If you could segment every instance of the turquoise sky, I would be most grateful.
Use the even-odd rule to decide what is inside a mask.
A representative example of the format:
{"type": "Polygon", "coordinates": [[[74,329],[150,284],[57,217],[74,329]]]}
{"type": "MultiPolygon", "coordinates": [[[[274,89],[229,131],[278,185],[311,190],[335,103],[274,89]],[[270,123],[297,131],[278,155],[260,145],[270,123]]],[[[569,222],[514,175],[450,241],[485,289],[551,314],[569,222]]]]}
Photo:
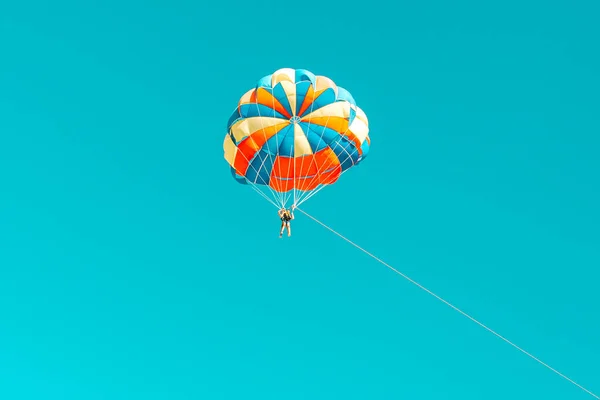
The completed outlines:
{"type": "Polygon", "coordinates": [[[305,204],[305,210],[585,386],[600,393],[600,186],[600,33],[598,1],[423,2],[289,2],[107,1],[3,1],[0,11],[0,398],[14,400],[163,400],[322,400],[418,400],[593,399],[303,216],[297,214],[291,239],[278,239],[279,222],[273,206],[231,178],[221,149],[227,120],[239,97],[262,77],[282,67],[305,68],[328,77],[349,90],[370,118],[372,145],[368,160],[305,204]]]}

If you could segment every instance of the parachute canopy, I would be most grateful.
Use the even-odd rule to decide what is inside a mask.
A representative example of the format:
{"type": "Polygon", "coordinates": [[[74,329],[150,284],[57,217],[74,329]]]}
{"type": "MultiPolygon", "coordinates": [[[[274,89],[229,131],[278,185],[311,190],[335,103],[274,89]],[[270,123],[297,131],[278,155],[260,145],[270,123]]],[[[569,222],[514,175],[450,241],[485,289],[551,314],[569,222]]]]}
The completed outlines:
{"type": "Polygon", "coordinates": [[[351,94],[346,90],[338,86],[329,78],[315,75],[307,70],[283,68],[259,80],[256,86],[241,97],[237,107],[229,119],[224,144],[224,156],[230,166],[233,177],[240,183],[249,184],[277,207],[285,207],[293,198],[293,205],[299,205],[327,185],[333,184],[348,169],[364,160],[368,153],[370,142],[367,116],[356,104],[351,94]],[[264,189],[270,191],[270,195],[264,189]]]}

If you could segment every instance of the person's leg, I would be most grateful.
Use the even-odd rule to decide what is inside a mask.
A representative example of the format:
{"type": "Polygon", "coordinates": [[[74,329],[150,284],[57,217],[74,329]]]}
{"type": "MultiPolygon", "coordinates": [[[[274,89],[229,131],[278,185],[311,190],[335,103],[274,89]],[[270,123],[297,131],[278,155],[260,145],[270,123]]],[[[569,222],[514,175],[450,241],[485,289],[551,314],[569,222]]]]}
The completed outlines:
{"type": "Polygon", "coordinates": [[[288,237],[292,236],[291,235],[291,225],[289,221],[288,221],[286,225],[287,225],[288,237]]]}
{"type": "Polygon", "coordinates": [[[285,226],[285,222],[283,220],[282,222],[279,235],[280,239],[282,237],[285,226]]]}

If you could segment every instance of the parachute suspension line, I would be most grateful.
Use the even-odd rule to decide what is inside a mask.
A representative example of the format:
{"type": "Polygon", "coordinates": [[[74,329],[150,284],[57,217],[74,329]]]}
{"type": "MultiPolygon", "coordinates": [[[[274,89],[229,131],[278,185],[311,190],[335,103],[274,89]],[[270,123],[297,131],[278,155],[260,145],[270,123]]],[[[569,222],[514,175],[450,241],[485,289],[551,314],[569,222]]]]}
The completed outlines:
{"type": "MultiPolygon", "coordinates": [[[[296,206],[298,206],[307,201],[319,192],[328,185],[324,184],[322,184],[322,185],[314,190],[308,193],[301,201],[296,204],[296,206]]],[[[341,165],[342,164],[347,160],[353,156],[351,155],[358,151],[358,147],[355,147],[353,151],[350,153],[346,152],[347,156],[340,164],[341,165]]],[[[340,175],[340,177],[349,170],[350,169],[345,169],[347,170],[342,171],[340,175]]],[[[333,164],[330,160],[329,163],[325,169],[323,170],[327,170],[327,168],[333,164]]],[[[349,130],[349,126],[344,133],[344,134],[349,130]]],[[[335,144],[337,145],[335,146],[339,146],[339,142],[335,144]]],[[[336,148],[338,147],[333,147],[336,148]]]]}
{"type": "MultiPolygon", "coordinates": [[[[313,191],[311,192],[300,201],[296,206],[298,206],[307,201],[319,192],[329,185],[324,184],[319,187],[313,191]]],[[[358,148],[355,148],[352,153],[348,155],[348,157],[346,157],[342,163],[346,161],[347,159],[351,157],[351,154],[352,154],[358,150],[358,148]]],[[[340,173],[340,177],[348,171],[350,170],[348,168],[340,173]]],[[[331,161],[330,163],[328,166],[331,166],[331,161]]]]}
{"type": "MultiPolygon", "coordinates": [[[[245,181],[250,184],[252,188],[265,198],[266,200],[275,205],[275,202],[267,195],[261,190],[259,189],[255,183],[251,181],[244,177],[245,181]]],[[[241,153],[244,157],[244,158],[256,173],[258,178],[260,175],[259,176],[260,167],[258,171],[254,166],[253,167],[247,157],[242,153],[241,153]]],[[[274,190],[268,186],[272,194],[274,199],[277,200],[277,196],[274,194],[274,190]]]]}
{"type": "MultiPolygon", "coordinates": [[[[265,134],[265,129],[262,116],[260,112],[260,104],[258,101],[258,87],[255,91],[256,100],[255,101],[256,108],[258,112],[259,118],[261,122],[261,130],[264,136],[265,134]]],[[[271,188],[269,184],[267,182],[266,185],[269,189],[275,201],[279,201],[281,204],[283,199],[280,195],[275,189],[271,188]]],[[[264,162],[266,161],[266,157],[261,166],[261,169],[263,165],[264,167],[264,162]]],[[[269,153],[271,160],[273,160],[273,156],[269,153]]],[[[274,99],[273,101],[273,108],[271,109],[275,109],[274,104],[274,99]]],[[[259,176],[259,172],[257,170],[257,176],[259,176]]],[[[277,142],[277,138],[276,136],[276,140],[277,142]]]]}
{"type": "MultiPolygon", "coordinates": [[[[298,206],[302,204],[310,199],[318,193],[329,185],[325,185],[323,184],[321,185],[313,191],[312,191],[300,201],[297,205],[298,206]]],[[[344,170],[340,175],[340,176],[347,172],[349,170],[344,170]]]]}
{"type": "MultiPolygon", "coordinates": [[[[259,172],[258,171],[262,170],[263,167],[268,157],[265,157],[262,161],[260,166],[257,172],[257,176],[258,178],[259,172]]],[[[277,196],[275,195],[275,191],[269,186],[267,185],[273,197],[273,199],[277,200],[277,196]]],[[[263,181],[265,180],[262,180],[263,183],[267,184],[268,183],[263,181]]],[[[263,193],[262,190],[259,192],[263,193]]],[[[255,181],[254,183],[256,183],[255,181]]]]}
{"type": "MultiPolygon", "coordinates": [[[[293,138],[293,144],[290,149],[291,156],[290,158],[290,162],[287,167],[286,177],[289,177],[291,171],[293,174],[295,171],[295,124],[291,125],[293,138]]],[[[284,191],[285,199],[283,207],[285,207],[290,199],[294,194],[294,188],[293,186],[295,182],[295,178],[293,175],[292,180],[292,190],[284,191]]],[[[290,182],[286,180],[286,186],[290,182]]],[[[286,136],[290,134],[289,129],[286,136]]]]}
{"type": "MultiPolygon", "coordinates": [[[[305,180],[301,186],[298,190],[300,192],[299,196],[295,197],[292,206],[295,207],[297,203],[299,197],[301,197],[303,193],[303,188],[306,183],[306,177],[305,180]]],[[[309,120],[307,131],[305,134],[308,141],[308,135],[310,132],[310,122],[309,120]]],[[[304,160],[306,155],[304,155],[302,159],[300,169],[300,173],[302,173],[304,160]]],[[[300,104],[300,108],[299,108],[297,103],[296,104],[296,110],[293,110],[295,116],[297,111],[298,111],[302,108],[302,104],[300,104]]],[[[308,94],[308,90],[306,94],[305,92],[305,97],[303,98],[303,102],[306,101],[306,95],[308,94]]],[[[311,113],[312,111],[314,103],[314,102],[315,101],[311,102],[311,113]]],[[[309,87],[309,88],[313,86],[312,81],[309,87]]],[[[296,97],[296,103],[298,100],[296,97]]]]}
{"type": "MultiPolygon", "coordinates": [[[[292,168],[292,195],[291,195],[293,202],[295,202],[296,196],[296,161],[295,156],[296,152],[295,133],[295,128],[296,130],[295,123],[293,127],[294,131],[294,152],[292,155],[291,161],[293,165],[292,168]]],[[[292,116],[295,117],[295,110],[291,110],[292,112],[292,116]]],[[[287,206],[287,202],[286,200],[286,204],[287,206]]]]}
{"type": "Polygon", "coordinates": [[[600,397],[560,372],[531,354],[512,342],[452,304],[420,284],[374,255],[345,237],[314,217],[299,208],[295,209],[299,211],[314,221],[364,253],[419,288],[443,303],[486,330],[516,349],[540,364],[577,387],[593,397],[600,400],[600,397]]]}
{"type": "MultiPolygon", "coordinates": [[[[305,187],[307,185],[311,185],[311,180],[317,178],[319,174],[319,170],[318,168],[316,175],[311,179],[305,179],[305,180],[300,189],[301,193],[299,199],[294,200],[294,206],[297,206],[299,200],[308,193],[312,192],[315,189],[306,192],[305,187]]],[[[317,89],[316,84],[316,80],[315,83],[310,85],[313,87],[313,98],[310,105],[310,110],[307,115],[311,115],[314,111],[315,101],[318,97],[314,97],[314,94],[317,89]]],[[[318,149],[320,145],[331,115],[327,115],[327,120],[320,136],[319,135],[319,140],[315,148],[318,149]]],[[[309,119],[307,127],[308,132],[307,133],[307,137],[310,132],[311,120],[309,119]]],[[[301,172],[303,168],[304,157],[301,164],[301,172]]],[[[314,161],[316,166],[316,164],[313,157],[313,163],[314,161]]]]}
{"type": "MultiPolygon", "coordinates": [[[[293,203],[295,206],[297,196],[296,181],[296,163],[295,156],[294,154],[293,163],[293,203]]],[[[295,110],[291,110],[294,112],[293,114],[295,117],[295,110]]],[[[295,151],[295,147],[294,145],[294,149],[295,151]]]]}
{"type": "MultiPolygon", "coordinates": [[[[308,200],[329,184],[320,184],[318,187],[308,192],[303,192],[304,198],[297,202],[295,200],[294,204],[296,207],[308,200]]],[[[353,153],[358,151],[359,147],[355,146],[354,150],[349,154],[344,148],[344,152],[348,155],[340,164],[340,168],[343,163],[350,158],[351,158],[353,153]]],[[[325,171],[332,165],[332,161],[330,159],[327,167],[323,169],[323,165],[318,169],[317,176],[322,172],[320,171],[325,171]]],[[[346,136],[346,134],[350,127],[349,123],[342,136],[346,136]]],[[[323,129],[322,133],[319,140],[317,147],[320,143],[324,134],[325,130],[323,129]]],[[[326,122],[325,127],[326,128],[330,119],[331,115],[329,115],[326,122]]],[[[334,147],[335,148],[340,145],[340,142],[337,142],[334,147]]],[[[345,173],[348,169],[340,173],[340,177],[345,173]]],[[[311,113],[312,109],[314,102],[311,105],[311,113]]],[[[309,123],[309,129],[310,127],[310,121],[309,123]]]]}
{"type": "Polygon", "coordinates": [[[270,203],[277,208],[279,208],[277,204],[262,191],[253,183],[251,182],[249,182],[253,190],[254,190],[265,199],[270,203]]]}
{"type": "MultiPolygon", "coordinates": [[[[312,197],[322,190],[324,188],[328,186],[330,186],[326,184],[322,185],[314,191],[313,191],[306,196],[298,205],[299,205],[307,201],[312,197]]],[[[339,164],[341,165],[351,158],[353,154],[359,150],[359,147],[355,146],[354,150],[350,153],[344,150],[344,151],[347,155],[347,157],[339,164]]],[[[340,177],[349,170],[348,168],[340,173],[340,177]]],[[[344,135],[349,129],[349,125],[348,128],[345,130],[344,135]]],[[[328,167],[331,166],[331,160],[328,166],[328,167]]],[[[336,142],[336,146],[340,145],[336,142]]],[[[355,165],[354,162],[353,165],[355,165]]]]}
{"type": "MultiPolygon", "coordinates": [[[[252,182],[244,177],[247,183],[248,183],[252,186],[255,191],[257,191],[270,202],[270,203],[275,204],[273,200],[261,190],[257,188],[256,182],[252,182]]],[[[247,157],[242,153],[243,157],[257,174],[257,179],[260,175],[259,176],[259,172],[263,165],[266,160],[267,159],[264,160],[258,170],[253,166],[251,164],[247,157]]],[[[277,199],[275,192],[271,187],[267,185],[272,195],[273,199],[277,199]]],[[[236,110],[239,106],[235,108],[236,110]]],[[[262,127],[263,131],[264,133],[264,127],[263,129],[262,127]]]]}
{"type": "MultiPolygon", "coordinates": [[[[328,115],[324,126],[323,127],[322,132],[319,138],[316,148],[318,148],[322,142],[323,136],[328,125],[331,115],[328,115]]],[[[310,181],[305,179],[305,183],[302,186],[301,190],[302,192],[300,198],[303,196],[307,196],[313,193],[316,189],[316,188],[309,191],[303,191],[304,186],[308,181],[310,186],[310,181]]],[[[316,97],[311,103],[309,115],[314,111],[314,106],[316,97]]],[[[323,165],[322,165],[318,169],[316,174],[313,179],[317,179],[317,178],[321,172],[323,165]]],[[[309,120],[307,129],[310,131],[311,120],[309,120]]],[[[297,201],[295,201],[294,206],[298,205],[297,201]]]]}
{"type": "MultiPolygon", "coordinates": [[[[275,190],[278,194],[279,198],[280,208],[284,207],[286,202],[285,195],[287,194],[283,191],[281,175],[281,164],[282,163],[278,162],[278,169],[276,190],[275,190]]],[[[283,139],[280,145],[278,137],[280,132],[275,133],[276,143],[276,154],[274,157],[276,163],[278,155],[281,149],[280,148],[283,144],[283,139]]],[[[272,109],[275,110],[275,103],[274,88],[271,80],[271,85],[272,93],[270,94],[272,99],[272,109]]],[[[260,110],[259,113],[260,116],[260,110]]]]}
{"type": "MultiPolygon", "coordinates": [[[[293,164],[294,162],[293,171],[293,200],[292,205],[295,206],[297,201],[299,189],[297,188],[296,161],[295,152],[296,148],[295,135],[295,131],[296,127],[294,125],[294,153],[293,164]]],[[[291,109],[295,121],[297,117],[298,106],[297,102],[298,100],[296,96],[295,109],[291,109]]],[[[301,162],[300,170],[299,172],[303,171],[304,155],[301,162]]],[[[298,120],[295,124],[300,122],[298,120]]]]}
{"type": "MultiPolygon", "coordinates": [[[[325,188],[331,185],[320,185],[320,186],[313,191],[312,191],[300,201],[297,205],[298,206],[302,204],[307,201],[318,193],[325,188]]],[[[349,171],[349,169],[345,169],[347,170],[341,172],[340,177],[348,171],[349,171]]]]}

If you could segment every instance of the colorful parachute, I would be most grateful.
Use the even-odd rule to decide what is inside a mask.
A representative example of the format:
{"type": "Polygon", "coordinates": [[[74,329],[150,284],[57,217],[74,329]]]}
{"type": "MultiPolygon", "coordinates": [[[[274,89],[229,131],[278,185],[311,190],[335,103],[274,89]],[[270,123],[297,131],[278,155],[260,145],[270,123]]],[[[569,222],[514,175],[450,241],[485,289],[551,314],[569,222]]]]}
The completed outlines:
{"type": "Polygon", "coordinates": [[[254,189],[278,207],[286,207],[292,198],[292,205],[299,205],[324,187],[337,181],[341,174],[362,161],[367,156],[370,144],[368,120],[364,112],[358,107],[348,91],[338,86],[329,78],[315,75],[307,70],[284,68],[261,79],[255,87],[242,96],[228,123],[228,131],[224,141],[224,155],[231,168],[232,175],[238,182],[251,185],[254,189]],[[271,197],[261,189],[266,188],[271,192],[271,197]]]}

